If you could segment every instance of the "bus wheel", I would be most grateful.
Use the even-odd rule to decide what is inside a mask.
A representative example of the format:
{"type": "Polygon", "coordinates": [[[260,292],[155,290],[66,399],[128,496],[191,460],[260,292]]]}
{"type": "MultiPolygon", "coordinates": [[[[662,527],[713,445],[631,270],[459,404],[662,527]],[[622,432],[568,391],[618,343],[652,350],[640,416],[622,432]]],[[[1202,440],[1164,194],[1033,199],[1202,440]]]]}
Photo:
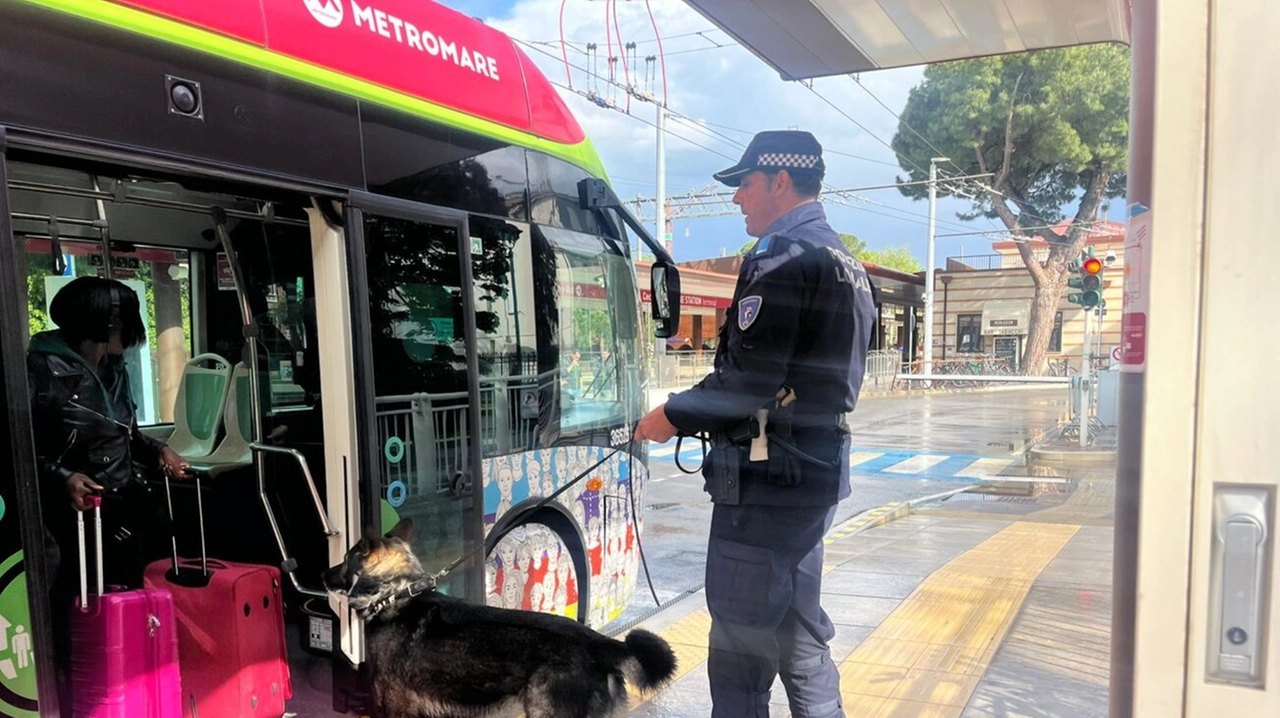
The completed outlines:
{"type": "Polygon", "coordinates": [[[570,618],[577,619],[579,594],[577,574],[570,548],[553,529],[543,524],[530,522],[511,529],[499,539],[487,557],[485,569],[486,603],[491,606],[556,614],[570,618]]]}

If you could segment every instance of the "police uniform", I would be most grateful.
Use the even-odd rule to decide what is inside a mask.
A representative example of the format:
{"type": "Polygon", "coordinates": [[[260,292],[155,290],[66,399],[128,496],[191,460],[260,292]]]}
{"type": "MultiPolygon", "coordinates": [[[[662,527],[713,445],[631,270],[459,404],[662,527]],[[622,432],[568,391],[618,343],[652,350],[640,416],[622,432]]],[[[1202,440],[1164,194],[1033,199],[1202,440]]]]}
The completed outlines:
{"type": "MultiPolygon", "coordinates": [[[[781,674],[795,718],[843,717],[838,674],[827,647],[835,628],[821,607],[822,537],[829,528],[837,502],[849,495],[849,439],[843,416],[854,409],[863,378],[875,308],[867,275],[827,222],[821,204],[808,201],[779,217],[745,257],[717,347],[714,372],[690,390],[672,396],[665,407],[666,418],[682,433],[708,432],[715,438],[703,471],[714,505],[707,560],[706,591],[712,622],[708,668],[715,718],[766,717],[774,677],[781,674]],[[762,432],[753,418],[760,408],[770,409],[763,434],[768,439],[768,460],[750,461],[751,437],[762,432]]],[[[767,132],[756,135],[739,164],[715,176],[732,187],[753,171],[788,170],[793,176],[823,172],[820,144],[806,132],[767,132]]]]}

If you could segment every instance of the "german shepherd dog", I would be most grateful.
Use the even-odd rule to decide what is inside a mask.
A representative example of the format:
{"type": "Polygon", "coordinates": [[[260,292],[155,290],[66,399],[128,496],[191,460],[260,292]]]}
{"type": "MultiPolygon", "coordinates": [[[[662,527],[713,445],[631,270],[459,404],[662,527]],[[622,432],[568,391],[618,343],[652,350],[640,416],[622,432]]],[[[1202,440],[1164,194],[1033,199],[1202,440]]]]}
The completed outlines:
{"type": "Polygon", "coordinates": [[[619,642],[572,620],[557,616],[470,604],[435,591],[409,545],[412,523],[404,519],[385,537],[367,536],[348,551],[343,562],[323,573],[325,588],[344,597],[364,621],[375,707],[387,718],[485,718],[521,705],[527,718],[614,718],[627,706],[626,680],[641,690],[654,690],[671,679],[677,663],[669,644],[650,632],[635,629],[619,642]]]}

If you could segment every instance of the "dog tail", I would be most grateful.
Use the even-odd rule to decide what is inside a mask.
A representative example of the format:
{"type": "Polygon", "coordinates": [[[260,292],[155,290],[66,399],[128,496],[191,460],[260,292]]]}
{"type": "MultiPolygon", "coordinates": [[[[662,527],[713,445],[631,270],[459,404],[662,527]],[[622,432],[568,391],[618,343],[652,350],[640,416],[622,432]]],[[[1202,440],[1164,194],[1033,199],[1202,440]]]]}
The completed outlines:
{"type": "Polygon", "coordinates": [[[657,635],[642,629],[635,629],[627,635],[624,642],[631,659],[624,663],[623,669],[629,682],[643,690],[652,690],[662,686],[671,679],[677,668],[677,659],[669,644],[657,635]]]}

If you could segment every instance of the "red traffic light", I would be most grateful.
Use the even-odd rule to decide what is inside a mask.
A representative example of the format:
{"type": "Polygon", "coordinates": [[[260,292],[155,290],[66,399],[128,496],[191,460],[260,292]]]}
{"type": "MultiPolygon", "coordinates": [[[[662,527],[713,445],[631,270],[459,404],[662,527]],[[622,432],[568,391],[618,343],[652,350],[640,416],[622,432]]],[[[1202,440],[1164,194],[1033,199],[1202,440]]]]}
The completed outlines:
{"type": "Polygon", "coordinates": [[[1082,269],[1085,274],[1099,274],[1103,268],[1103,262],[1099,259],[1095,257],[1089,257],[1083,262],[1082,269]]]}

